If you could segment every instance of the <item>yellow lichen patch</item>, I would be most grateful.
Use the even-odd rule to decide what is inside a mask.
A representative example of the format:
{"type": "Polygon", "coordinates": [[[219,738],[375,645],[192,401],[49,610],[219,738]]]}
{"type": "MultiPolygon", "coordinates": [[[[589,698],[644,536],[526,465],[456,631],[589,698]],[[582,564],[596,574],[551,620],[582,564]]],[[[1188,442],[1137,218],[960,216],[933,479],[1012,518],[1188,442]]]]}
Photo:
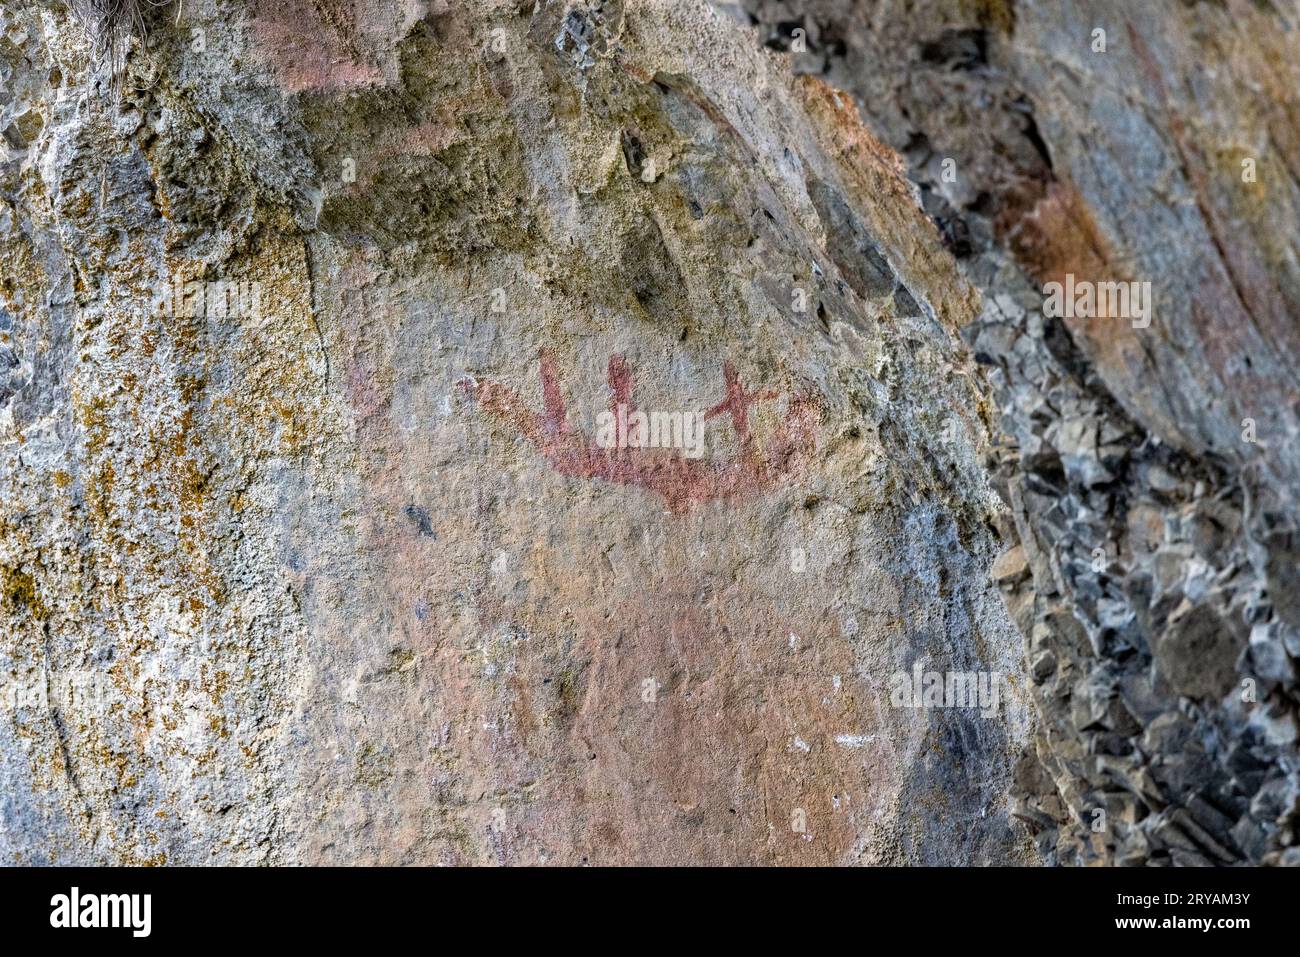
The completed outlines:
{"type": "Polygon", "coordinates": [[[1232,184],[1233,189],[1223,191],[1223,195],[1252,220],[1262,218],[1268,211],[1268,180],[1287,173],[1272,167],[1278,161],[1272,156],[1261,157],[1254,151],[1237,146],[1226,146],[1214,151],[1212,155],[1215,178],[1232,184]]]}
{"type": "Polygon", "coordinates": [[[959,6],[963,14],[972,18],[981,28],[992,29],[1009,36],[1014,30],[1016,21],[1014,0],[960,0],[959,6]]]}
{"type": "Polygon", "coordinates": [[[31,574],[0,565],[0,598],[6,611],[13,615],[28,613],[37,620],[45,620],[48,616],[48,609],[39,594],[35,579],[31,574]]]}
{"type": "Polygon", "coordinates": [[[1285,168],[1286,158],[1276,153],[1261,154],[1238,146],[1217,149],[1210,155],[1211,173],[1214,181],[1229,184],[1231,188],[1216,190],[1216,194],[1229,208],[1233,217],[1250,225],[1249,234],[1259,246],[1265,263],[1275,273],[1284,273],[1293,253],[1293,236],[1269,226],[1275,213],[1277,186],[1279,182],[1289,185],[1289,171],[1285,168]]]}

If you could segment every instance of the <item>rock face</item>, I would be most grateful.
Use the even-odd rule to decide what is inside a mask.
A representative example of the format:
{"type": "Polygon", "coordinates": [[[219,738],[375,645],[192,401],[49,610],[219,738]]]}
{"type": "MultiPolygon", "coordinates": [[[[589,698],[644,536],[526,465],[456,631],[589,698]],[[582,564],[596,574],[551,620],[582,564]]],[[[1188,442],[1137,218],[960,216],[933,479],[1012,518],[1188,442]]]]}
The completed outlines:
{"type": "Polygon", "coordinates": [[[978,319],[980,298],[945,251],[897,157],[864,127],[850,98],[790,67],[706,3],[404,5],[378,0],[358,5],[186,2],[179,27],[164,17],[125,57],[117,98],[88,59],[81,28],[58,4],[6,7],[2,265],[6,369],[2,471],[5,679],[19,692],[3,730],[4,857],[17,862],[681,863],[1018,862],[1034,859],[1032,840],[1012,819],[1011,779],[1032,732],[1020,636],[988,572],[1010,524],[983,465],[994,411],[957,331],[978,319]],[[970,676],[969,707],[913,707],[897,686],[932,673],[970,676]],[[664,447],[617,447],[640,410],[664,447]]]}
{"type": "MultiPolygon", "coordinates": [[[[886,3],[867,5],[830,2],[746,4],[770,46],[787,49],[802,30],[798,66],[856,93],[870,126],[900,151],[963,271],[985,293],[980,318],[962,334],[990,375],[1006,438],[994,464],[1031,576],[1005,575],[1002,585],[1023,631],[1041,730],[1037,755],[1019,774],[1020,814],[1037,832],[1046,860],[1131,864],[1297,863],[1297,624],[1297,315],[1300,305],[1300,129],[1295,114],[1300,67],[1300,20],[1293,5],[1234,3],[886,3]],[[1151,283],[1151,314],[1125,318],[1045,318],[1046,283],[1077,280],[1151,283]]],[[[1014,572],[1022,561],[1013,555],[997,565],[1014,572]]]]}
{"type": "Polygon", "coordinates": [[[1295,360],[1300,198],[1295,15],[1270,4],[901,2],[639,0],[635,3],[192,0],[131,27],[30,0],[0,10],[0,664],[7,718],[0,726],[0,856],[13,863],[1294,863],[1298,801],[1295,657],[1300,657],[1295,360]],[[1046,316],[1047,283],[1150,282],[1124,315],[1046,316]]]}

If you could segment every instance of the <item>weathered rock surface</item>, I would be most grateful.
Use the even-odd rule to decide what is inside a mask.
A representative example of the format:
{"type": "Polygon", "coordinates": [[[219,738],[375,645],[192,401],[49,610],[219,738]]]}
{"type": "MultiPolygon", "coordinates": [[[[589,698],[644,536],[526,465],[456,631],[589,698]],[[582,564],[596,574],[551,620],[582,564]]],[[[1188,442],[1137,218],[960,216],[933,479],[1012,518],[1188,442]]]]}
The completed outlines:
{"type": "Polygon", "coordinates": [[[1291,3],[1065,0],[650,0],[634,3],[198,0],[152,16],[148,41],[98,49],[58,0],[29,0],[0,10],[0,668],[7,698],[0,736],[0,855],[9,862],[318,863],[1300,863],[1298,414],[1300,270],[1300,16],[1291,3]],[[1149,320],[1047,316],[1045,286],[1068,280],[1151,283],[1149,320]],[[705,416],[703,449],[602,447],[602,421],[619,411],[705,416]],[[892,684],[915,671],[999,676],[994,708],[901,707],[892,684]],[[221,301],[197,316],[177,284],[193,281],[221,301]]]}
{"type": "MultiPolygon", "coordinates": [[[[1002,582],[1022,630],[1042,728],[1037,754],[1019,776],[1020,814],[1035,829],[1047,860],[1133,864],[1298,863],[1297,650],[1297,349],[1300,128],[1295,113],[1300,74],[1300,18],[1293,4],[1060,2],[1010,3],[768,2],[745,3],[770,46],[789,49],[797,28],[807,40],[797,68],[829,78],[856,94],[871,127],[907,156],[910,172],[965,273],[985,293],[981,316],[963,334],[990,375],[1008,441],[994,459],[1033,580],[1007,574],[1002,582]],[[1043,285],[1069,275],[1091,280],[1150,281],[1155,295],[1150,327],[1122,319],[1045,319],[1043,285]]],[[[996,565],[1009,573],[1020,561],[1009,556],[996,565]]]]}
{"type": "MultiPolygon", "coordinates": [[[[851,97],[797,71],[728,16],[696,0],[601,4],[188,1],[177,25],[167,10],[125,55],[119,98],[60,3],[18,3],[0,11],[0,350],[0,560],[4,624],[0,671],[11,693],[0,735],[0,851],[7,862],[695,863],[1020,862],[1036,859],[1031,839],[1013,820],[1012,775],[1033,734],[1021,637],[988,571],[1012,530],[985,465],[997,411],[958,331],[980,320],[981,295],[961,274],[896,154],[863,125],[851,97]],[[616,406],[708,414],[705,451],[599,448],[599,415],[616,406]],[[908,708],[891,703],[890,677],[917,667],[999,676],[995,708],[908,708]],[[158,292],[158,282],[236,283],[236,304],[193,315],[192,300],[158,292]]],[[[1198,643],[1204,624],[1190,617],[1183,642],[1198,643]]]]}

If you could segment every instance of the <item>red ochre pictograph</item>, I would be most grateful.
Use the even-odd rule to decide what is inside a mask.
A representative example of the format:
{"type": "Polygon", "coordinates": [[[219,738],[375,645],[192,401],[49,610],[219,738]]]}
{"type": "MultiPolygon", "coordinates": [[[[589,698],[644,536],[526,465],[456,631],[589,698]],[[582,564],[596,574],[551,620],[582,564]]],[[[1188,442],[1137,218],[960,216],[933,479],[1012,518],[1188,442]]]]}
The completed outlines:
{"type": "MultiPolygon", "coordinates": [[[[734,460],[720,462],[686,457],[673,450],[603,448],[570,425],[552,353],[544,348],[540,355],[543,413],[531,411],[517,392],[496,382],[462,379],[458,384],[486,413],[511,426],[542,453],[555,471],[564,476],[645,488],[662,496],[670,512],[680,514],[711,500],[752,498],[786,482],[801,470],[816,445],[817,432],[823,416],[822,403],[814,393],[791,394],[783,421],[760,448],[749,427],[749,410],[756,402],[779,399],[777,391],[747,391],[731,361],[723,364],[724,398],[704,414],[706,420],[728,413],[741,450],[734,460]]],[[[634,411],[632,370],[623,355],[615,354],[607,362],[611,412],[621,404],[629,415],[634,411]]]]}

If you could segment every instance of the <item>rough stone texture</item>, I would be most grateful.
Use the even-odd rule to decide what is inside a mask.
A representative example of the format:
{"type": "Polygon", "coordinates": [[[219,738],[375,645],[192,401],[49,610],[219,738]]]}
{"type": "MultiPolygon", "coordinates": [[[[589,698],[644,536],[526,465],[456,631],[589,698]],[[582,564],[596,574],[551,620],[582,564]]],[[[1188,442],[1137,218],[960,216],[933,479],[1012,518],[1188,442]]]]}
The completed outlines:
{"type": "Polygon", "coordinates": [[[1300,11],[1276,0],[797,0],[451,3],[444,0],[194,0],[153,18],[150,41],[124,50],[117,84],[57,0],[29,0],[0,10],[0,659],[8,718],[0,728],[0,854],[12,862],[527,863],[1300,863],[1298,421],[1300,266],[1300,11]],[[666,411],[709,410],[705,456],[596,447],[597,415],[618,403],[666,411]],[[1066,277],[1152,282],[1153,323],[1046,317],[1043,285],[1066,277]],[[1005,676],[995,711],[893,706],[888,682],[914,666],[1005,676]],[[150,305],[156,280],[174,276],[261,284],[261,315],[162,316],[150,305]]]}
{"type": "MultiPolygon", "coordinates": [[[[0,555],[6,719],[0,727],[0,856],[14,863],[980,863],[1036,860],[1030,835],[1013,820],[1012,776],[1033,735],[1022,639],[988,571],[1013,527],[985,464],[998,409],[959,334],[987,309],[945,248],[900,157],[862,124],[852,98],[798,71],[728,15],[696,0],[601,4],[187,0],[180,23],[159,12],[147,43],[131,46],[115,97],[80,28],[57,2],[7,4],[0,13],[0,555]],[[596,415],[618,400],[652,410],[711,410],[704,457],[593,446],[596,415]],[[995,711],[891,707],[889,677],[912,666],[1003,675],[995,711]],[[261,284],[261,313],[174,315],[154,307],[154,284],[174,278],[261,284]]],[[[1194,609],[1172,650],[1213,641],[1194,609]]]]}
{"type": "Polygon", "coordinates": [[[1042,725],[1036,755],[1017,775],[1020,810],[1048,861],[1133,864],[1299,863],[1300,765],[1296,750],[1297,552],[1297,307],[1300,303],[1300,120],[1300,14],[1293,4],[1230,2],[878,2],[754,2],[743,4],[769,46],[790,50],[798,28],[809,42],[795,66],[851,90],[876,134],[904,153],[927,208],[984,299],[980,318],[963,332],[979,361],[988,366],[1007,441],[989,463],[1012,511],[1030,578],[1017,574],[1019,556],[1001,558],[995,567],[1026,640],[1028,665],[1042,725]],[[1054,321],[1043,316],[1043,284],[1071,272],[1080,278],[1152,281],[1156,306],[1149,330],[1115,319],[1054,321]],[[1097,28],[1107,31],[1105,53],[1092,46],[1097,28]],[[946,158],[956,160],[956,180],[942,177],[946,158]],[[1256,178],[1243,176],[1243,160],[1254,160],[1256,178]]]}

